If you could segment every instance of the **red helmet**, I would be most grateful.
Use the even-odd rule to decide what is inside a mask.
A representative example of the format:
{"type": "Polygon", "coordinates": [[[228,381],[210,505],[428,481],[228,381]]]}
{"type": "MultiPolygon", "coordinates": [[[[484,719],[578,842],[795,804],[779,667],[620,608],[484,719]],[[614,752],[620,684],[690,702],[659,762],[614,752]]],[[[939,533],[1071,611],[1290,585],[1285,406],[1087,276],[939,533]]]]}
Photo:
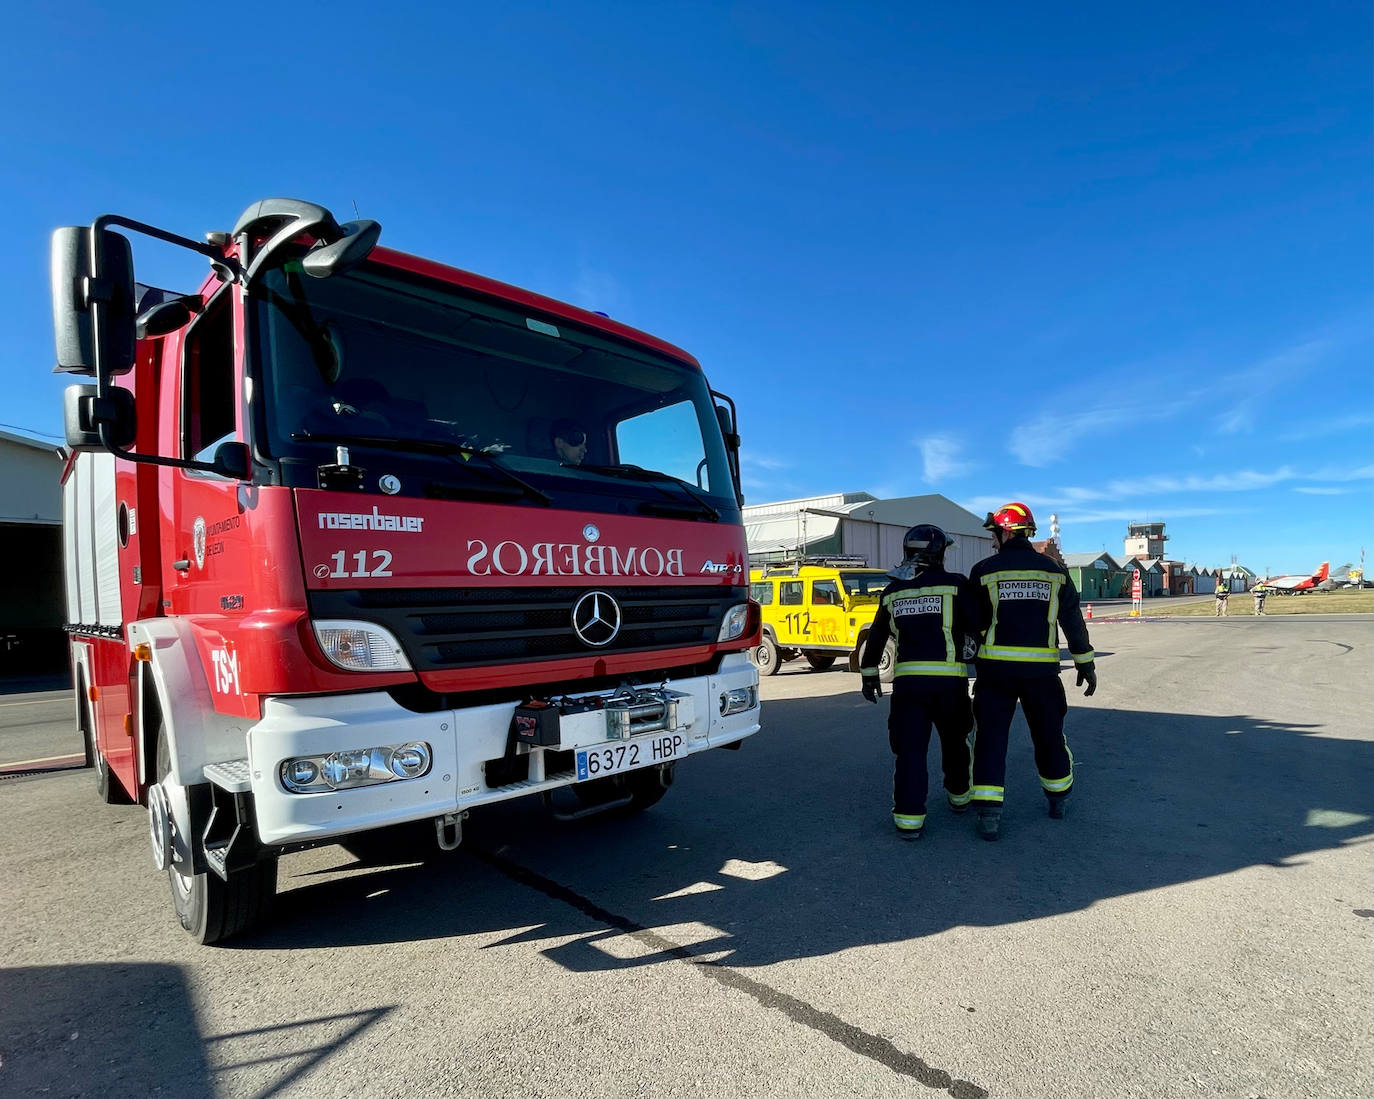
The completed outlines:
{"type": "Polygon", "coordinates": [[[1024,532],[1028,535],[1033,535],[1037,529],[1032,513],[1026,504],[1011,501],[995,512],[989,514],[984,524],[985,528],[991,530],[999,529],[1007,533],[1024,532]]]}

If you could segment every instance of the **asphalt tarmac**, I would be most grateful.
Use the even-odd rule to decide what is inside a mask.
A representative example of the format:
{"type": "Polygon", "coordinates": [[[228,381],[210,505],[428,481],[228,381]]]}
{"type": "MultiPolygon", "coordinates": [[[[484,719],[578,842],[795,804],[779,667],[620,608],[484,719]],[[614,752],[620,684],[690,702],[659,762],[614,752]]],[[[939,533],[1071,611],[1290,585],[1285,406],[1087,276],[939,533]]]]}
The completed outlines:
{"type": "MultiPolygon", "coordinates": [[[[0,779],[0,1096],[707,1096],[1350,1097],[1374,1094],[1374,734],[1369,715],[1374,618],[1307,616],[1096,623],[1100,690],[1088,700],[1071,689],[1067,733],[1079,779],[1065,821],[1048,820],[1023,725],[1013,729],[1003,840],[987,845],[933,796],[925,839],[905,844],[891,833],[886,707],[862,701],[856,675],[793,663],[764,683],[764,730],[741,749],[686,761],[663,802],[637,818],[556,825],[529,799],[473,814],[461,851],[366,864],[333,846],[282,859],[278,920],[264,932],[221,948],[195,947],[176,924],[164,879],[152,869],[141,809],[101,805],[88,770],[0,779]]],[[[0,696],[0,759],[73,752],[67,696],[0,696]]]]}

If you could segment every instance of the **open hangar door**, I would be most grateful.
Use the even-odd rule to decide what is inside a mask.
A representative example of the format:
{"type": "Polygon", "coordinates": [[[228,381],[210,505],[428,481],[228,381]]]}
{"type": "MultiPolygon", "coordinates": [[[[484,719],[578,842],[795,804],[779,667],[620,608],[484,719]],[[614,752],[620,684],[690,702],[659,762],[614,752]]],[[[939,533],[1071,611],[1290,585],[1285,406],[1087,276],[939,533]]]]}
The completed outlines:
{"type": "Polygon", "coordinates": [[[63,628],[65,604],[62,570],[62,533],[60,525],[0,522],[0,591],[0,677],[57,675],[68,671],[68,655],[63,628]]]}

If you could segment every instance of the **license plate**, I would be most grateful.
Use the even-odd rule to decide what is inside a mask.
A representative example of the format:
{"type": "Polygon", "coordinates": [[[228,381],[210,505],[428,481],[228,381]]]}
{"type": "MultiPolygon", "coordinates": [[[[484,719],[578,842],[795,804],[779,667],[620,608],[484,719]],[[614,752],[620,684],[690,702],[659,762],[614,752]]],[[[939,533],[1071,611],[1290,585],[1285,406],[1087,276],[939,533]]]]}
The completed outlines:
{"type": "Polygon", "coordinates": [[[620,741],[610,742],[577,750],[575,755],[576,769],[576,781],[585,781],[639,768],[671,762],[688,754],[685,734],[680,733],[663,733],[620,741]]]}

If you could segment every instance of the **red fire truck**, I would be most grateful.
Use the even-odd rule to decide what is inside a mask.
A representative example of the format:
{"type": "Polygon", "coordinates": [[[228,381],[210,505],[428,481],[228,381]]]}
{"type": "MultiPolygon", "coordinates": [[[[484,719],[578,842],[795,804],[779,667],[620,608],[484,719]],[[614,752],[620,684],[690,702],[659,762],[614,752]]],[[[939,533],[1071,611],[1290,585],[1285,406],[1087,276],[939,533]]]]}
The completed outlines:
{"type": "Polygon", "coordinates": [[[280,854],[409,822],[433,820],[439,845],[453,848],[472,807],[542,793],[556,816],[643,809],[663,796],[679,759],[713,747],[734,747],[760,727],[756,672],[746,653],[758,640],[758,605],[749,603],[734,403],[710,389],[697,362],[680,349],[609,319],[479,276],[377,246],[377,222],[338,223],[325,208],[295,199],[254,203],[231,230],[197,241],[116,215],[53,234],[52,271],[58,370],[89,377],[65,393],[64,523],[68,614],[78,722],[104,799],[145,803],[155,865],[167,871],[178,919],[199,942],[220,941],[263,919],[272,903],[280,854]],[[135,284],[130,240],[119,228],[204,254],[211,271],[197,292],[182,295],[135,284]]]}

